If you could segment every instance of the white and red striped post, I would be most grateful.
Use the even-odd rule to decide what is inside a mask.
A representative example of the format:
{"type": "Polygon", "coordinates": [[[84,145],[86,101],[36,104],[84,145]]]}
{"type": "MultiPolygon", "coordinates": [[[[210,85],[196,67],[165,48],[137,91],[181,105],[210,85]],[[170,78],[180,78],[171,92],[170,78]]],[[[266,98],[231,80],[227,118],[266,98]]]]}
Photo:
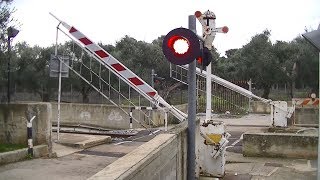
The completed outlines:
{"type": "Polygon", "coordinates": [[[33,143],[32,128],[32,122],[35,118],[37,116],[33,116],[30,120],[31,121],[27,121],[27,130],[28,146],[28,153],[32,158],[33,156],[33,143]]]}
{"type": "Polygon", "coordinates": [[[132,123],[133,117],[133,109],[138,110],[155,110],[159,108],[155,107],[150,107],[138,106],[136,107],[131,107],[130,110],[129,114],[130,118],[129,116],[130,129],[134,128],[133,127],[132,123]]]}
{"type": "Polygon", "coordinates": [[[133,127],[132,123],[133,115],[133,111],[132,113],[133,108],[130,108],[130,110],[129,114],[130,118],[129,117],[130,121],[129,124],[130,122],[130,129],[134,128],[133,127]]]}

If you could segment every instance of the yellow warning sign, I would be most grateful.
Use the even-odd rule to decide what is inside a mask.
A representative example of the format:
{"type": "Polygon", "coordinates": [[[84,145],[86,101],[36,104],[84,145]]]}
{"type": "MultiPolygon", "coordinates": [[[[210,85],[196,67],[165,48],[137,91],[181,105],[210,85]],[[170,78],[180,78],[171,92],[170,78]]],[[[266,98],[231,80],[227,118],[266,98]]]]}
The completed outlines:
{"type": "Polygon", "coordinates": [[[207,134],[207,135],[214,143],[218,144],[220,141],[222,137],[222,134],[207,134]]]}

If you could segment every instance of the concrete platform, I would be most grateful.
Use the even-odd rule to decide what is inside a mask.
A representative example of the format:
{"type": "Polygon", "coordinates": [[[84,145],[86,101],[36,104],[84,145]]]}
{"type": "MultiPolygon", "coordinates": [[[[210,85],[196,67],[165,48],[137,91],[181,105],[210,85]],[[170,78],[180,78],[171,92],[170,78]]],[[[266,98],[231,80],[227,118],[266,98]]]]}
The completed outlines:
{"type": "Polygon", "coordinates": [[[92,147],[103,144],[110,143],[112,139],[111,138],[110,136],[93,135],[81,134],[61,133],[59,135],[60,137],[58,142],[57,137],[57,133],[53,133],[52,138],[53,136],[53,146],[52,150],[56,157],[61,157],[67,155],[92,147]]]}
{"type": "MultiPolygon", "coordinates": [[[[316,179],[317,175],[317,160],[299,159],[279,158],[257,157],[245,157],[240,153],[228,152],[227,150],[226,155],[226,159],[227,161],[225,165],[225,176],[219,180],[250,180],[254,179],[273,180],[289,180],[312,179],[316,179]]],[[[220,178],[209,177],[205,177],[201,176],[199,180],[217,180],[220,178]]]]}
{"type": "MultiPolygon", "coordinates": [[[[240,151],[236,153],[228,151],[226,153],[226,162],[225,168],[226,168],[225,176],[221,179],[226,180],[239,180],[237,179],[246,180],[258,179],[271,180],[275,180],[316,179],[317,175],[317,161],[308,159],[288,158],[281,158],[259,157],[244,157],[242,153],[242,148],[241,146],[243,141],[242,140],[234,147],[239,147],[240,151]]],[[[253,132],[260,133],[268,131],[268,127],[270,122],[270,114],[250,114],[239,118],[231,118],[216,117],[215,120],[221,120],[225,122],[227,126],[227,131],[234,132],[230,139],[235,138],[229,143],[232,144],[235,140],[239,139],[240,135],[243,133],[253,132]]],[[[216,179],[211,177],[202,177],[199,179],[203,180],[216,179]]]]}
{"type": "Polygon", "coordinates": [[[317,160],[299,159],[276,158],[254,157],[243,157],[243,155],[238,153],[227,152],[226,157],[227,161],[226,166],[226,176],[222,179],[249,179],[268,179],[272,180],[277,179],[281,180],[286,179],[290,180],[297,179],[316,179],[317,171],[317,160]]]}
{"type": "Polygon", "coordinates": [[[252,132],[248,132],[243,134],[243,152],[242,150],[244,156],[271,157],[293,158],[316,159],[318,154],[317,148],[318,148],[318,134],[307,134],[285,133],[272,133],[266,132],[260,133],[252,132]]]}
{"type": "Polygon", "coordinates": [[[146,142],[142,142],[132,141],[119,144],[116,140],[111,143],[105,143],[100,145],[85,149],[71,147],[63,145],[57,143],[53,143],[53,149],[56,153],[58,157],[54,158],[40,158],[3,165],[0,166],[0,180],[39,180],[86,180],[118,159],[133,151],[146,142]]]}

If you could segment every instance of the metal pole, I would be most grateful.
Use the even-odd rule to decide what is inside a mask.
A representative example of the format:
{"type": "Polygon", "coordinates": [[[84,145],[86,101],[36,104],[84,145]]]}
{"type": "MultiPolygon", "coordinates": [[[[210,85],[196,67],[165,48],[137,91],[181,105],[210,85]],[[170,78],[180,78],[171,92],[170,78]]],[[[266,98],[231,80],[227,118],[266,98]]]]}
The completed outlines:
{"type": "MultiPolygon", "coordinates": [[[[318,171],[318,180],[320,180],[320,157],[319,159],[320,155],[320,121],[319,119],[318,134],[318,169],[317,167],[318,171]]],[[[320,84],[319,82],[318,97],[319,99],[320,97],[320,84]]],[[[320,68],[320,51],[319,53],[319,70],[320,68]]],[[[320,105],[318,105],[319,113],[320,115],[320,105]]],[[[318,75],[320,80],[320,73],[318,75]]],[[[320,29],[320,24],[319,27],[318,29],[320,29]]]]}
{"type": "Polygon", "coordinates": [[[130,115],[129,120],[129,121],[130,126],[129,124],[131,130],[133,128],[132,124],[133,114],[132,110],[133,112],[133,108],[130,108],[129,117],[130,115]]]}
{"type": "Polygon", "coordinates": [[[167,127],[168,121],[168,112],[165,112],[165,131],[169,130],[168,129],[167,127]]]}
{"type": "MultiPolygon", "coordinates": [[[[195,153],[195,137],[196,105],[196,61],[194,61],[189,64],[188,77],[189,86],[188,87],[188,127],[187,134],[188,132],[187,140],[188,144],[187,149],[187,179],[190,180],[194,180],[195,178],[195,158],[196,160],[195,153]]],[[[188,21],[189,27],[189,29],[195,32],[196,32],[196,19],[194,15],[189,15],[188,21]]]]}
{"type": "Polygon", "coordinates": [[[10,69],[11,53],[11,47],[10,38],[8,34],[8,41],[7,39],[8,43],[7,41],[8,45],[8,60],[7,75],[7,79],[8,77],[7,82],[7,102],[9,105],[10,101],[10,69]]]}
{"type": "MultiPolygon", "coordinates": [[[[155,77],[154,69],[152,69],[151,74],[151,87],[154,88],[154,75],[155,77]]],[[[150,102],[150,106],[152,107],[156,107],[154,104],[150,102]]],[[[153,116],[153,115],[152,113],[152,118],[153,116]]],[[[153,113],[153,111],[151,112],[153,113]]]]}
{"type": "MultiPolygon", "coordinates": [[[[320,180],[320,157],[319,159],[320,155],[320,120],[318,120],[318,124],[319,122],[318,127],[318,156],[317,160],[318,158],[317,167],[317,179],[320,180]]],[[[318,86],[318,98],[320,98],[320,80],[319,78],[318,84],[319,88],[318,86]]],[[[320,51],[319,53],[319,63],[318,61],[319,65],[318,63],[319,69],[319,76],[317,77],[320,77],[320,51]]],[[[319,113],[320,115],[320,104],[318,105],[319,113]]],[[[318,30],[320,30],[320,23],[318,26],[318,30]]]]}
{"type": "Polygon", "coordinates": [[[212,85],[211,80],[211,71],[212,67],[211,63],[207,66],[206,70],[207,74],[206,79],[206,103],[207,101],[206,106],[206,118],[204,122],[206,123],[206,122],[211,120],[211,108],[212,110],[211,106],[212,102],[211,104],[211,96],[212,92],[211,83],[212,85]]]}
{"type": "MultiPolygon", "coordinates": [[[[61,94],[61,75],[62,63],[59,59],[59,77],[58,94],[58,106],[57,110],[58,115],[57,120],[57,140],[59,143],[60,137],[60,115],[61,111],[60,110],[61,94]]],[[[58,51],[57,53],[58,49],[58,29],[59,31],[58,27],[60,24],[57,27],[56,35],[56,39],[55,54],[55,55],[57,59],[58,51]]]]}
{"type": "Polygon", "coordinates": [[[154,88],[154,69],[152,69],[151,76],[151,87],[154,88]]]}
{"type": "MultiPolygon", "coordinates": [[[[252,92],[252,80],[250,77],[249,84],[249,91],[252,92]]],[[[249,98],[249,104],[248,111],[251,112],[252,112],[251,107],[251,98],[249,98]]]]}

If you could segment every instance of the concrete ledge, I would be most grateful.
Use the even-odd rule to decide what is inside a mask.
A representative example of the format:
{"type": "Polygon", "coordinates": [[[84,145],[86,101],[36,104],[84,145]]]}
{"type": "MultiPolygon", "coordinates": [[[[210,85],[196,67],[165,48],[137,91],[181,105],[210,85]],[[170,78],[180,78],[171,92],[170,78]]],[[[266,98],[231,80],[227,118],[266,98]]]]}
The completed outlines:
{"type": "MultiPolygon", "coordinates": [[[[111,140],[112,140],[110,136],[104,136],[86,135],[82,135],[81,138],[77,137],[75,137],[80,135],[74,135],[70,134],[69,136],[74,136],[66,140],[62,138],[59,144],[76,148],[84,149],[99,145],[111,142],[111,140]],[[74,142],[72,138],[76,139],[75,140],[74,142]],[[79,138],[79,140],[77,139],[79,138]]],[[[68,138],[67,136],[66,138],[68,138]]]]}
{"type": "Polygon", "coordinates": [[[32,123],[33,145],[48,145],[50,154],[52,149],[51,136],[52,131],[51,129],[52,111],[52,107],[50,103],[35,102],[37,103],[31,103],[5,104],[0,104],[0,143],[11,144],[24,144],[28,141],[27,132],[27,119],[31,119],[32,116],[36,116],[32,123]]]}
{"type": "Polygon", "coordinates": [[[245,133],[243,137],[243,156],[269,157],[297,158],[312,159],[316,159],[317,157],[318,136],[314,135],[306,134],[284,133],[245,133]]]}
{"type": "Polygon", "coordinates": [[[135,150],[114,162],[87,180],[97,180],[132,179],[147,179],[151,178],[158,179],[162,177],[170,176],[170,173],[175,172],[175,169],[166,169],[166,172],[163,172],[162,176],[161,175],[161,167],[168,163],[164,161],[168,159],[174,160],[169,162],[172,162],[173,167],[177,159],[174,158],[177,150],[176,146],[178,142],[172,142],[177,140],[177,136],[173,134],[160,134],[150,141],[140,146],[135,150]],[[169,156],[174,156],[174,157],[167,157],[169,156]]]}
{"type": "Polygon", "coordinates": [[[105,136],[103,137],[97,137],[93,139],[87,140],[80,142],[79,142],[74,145],[78,148],[80,148],[84,149],[99,145],[111,142],[111,140],[112,140],[110,136],[105,136]]]}
{"type": "Polygon", "coordinates": [[[294,119],[294,124],[309,125],[311,125],[318,126],[319,118],[319,109],[320,108],[312,106],[314,107],[297,107],[295,108],[294,119]]]}
{"type": "Polygon", "coordinates": [[[268,104],[266,104],[260,101],[252,101],[251,104],[250,110],[253,114],[254,113],[260,114],[258,113],[265,114],[269,114],[271,111],[271,106],[268,104]]]}
{"type": "MultiPolygon", "coordinates": [[[[28,149],[29,148],[23,148],[25,149],[21,149],[13,151],[8,152],[0,153],[0,165],[4,164],[8,164],[9,163],[21,161],[27,159],[28,149]]],[[[34,158],[45,157],[49,155],[48,146],[46,145],[37,145],[39,146],[34,146],[33,151],[34,149],[34,158]]]]}

